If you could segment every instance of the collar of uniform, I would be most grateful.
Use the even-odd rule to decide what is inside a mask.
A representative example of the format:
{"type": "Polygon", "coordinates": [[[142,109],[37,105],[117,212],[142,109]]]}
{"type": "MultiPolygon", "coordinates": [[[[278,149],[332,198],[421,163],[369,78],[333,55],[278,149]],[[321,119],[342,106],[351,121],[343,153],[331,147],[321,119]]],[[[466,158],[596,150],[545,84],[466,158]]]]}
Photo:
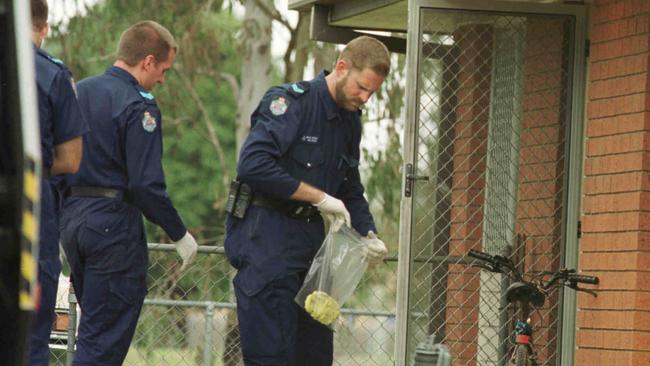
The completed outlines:
{"type": "Polygon", "coordinates": [[[321,99],[325,107],[327,115],[328,120],[340,119],[339,109],[332,97],[328,89],[327,84],[325,78],[330,72],[326,70],[322,70],[318,75],[315,81],[315,85],[318,91],[320,99],[321,99]]]}
{"type": "Polygon", "coordinates": [[[106,71],[106,74],[117,77],[118,78],[127,82],[131,83],[135,85],[139,85],[139,84],[136,78],[131,74],[127,71],[119,67],[114,66],[110,66],[106,71]]]}

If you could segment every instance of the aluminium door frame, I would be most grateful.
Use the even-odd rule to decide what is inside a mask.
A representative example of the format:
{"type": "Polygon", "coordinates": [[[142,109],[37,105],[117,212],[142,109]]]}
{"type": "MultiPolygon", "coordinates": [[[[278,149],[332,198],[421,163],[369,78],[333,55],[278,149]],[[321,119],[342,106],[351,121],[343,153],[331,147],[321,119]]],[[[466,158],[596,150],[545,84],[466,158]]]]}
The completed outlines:
{"type": "MultiPolygon", "coordinates": [[[[402,183],[402,193],[408,185],[406,163],[416,166],[415,157],[416,139],[418,135],[419,109],[419,91],[421,16],[421,9],[431,9],[473,11],[497,14],[519,14],[572,16],[574,28],[571,37],[570,43],[573,47],[569,62],[571,76],[568,81],[567,119],[569,138],[565,141],[568,156],[565,166],[565,180],[563,233],[565,246],[562,254],[562,265],[566,267],[577,268],[578,262],[578,240],[577,235],[580,210],[580,185],[582,173],[582,148],[585,101],[586,43],[587,9],[586,5],[572,4],[550,4],[502,1],[479,2],[472,0],[408,0],[408,21],[406,63],[407,67],[406,88],[406,118],[404,140],[404,165],[402,183]]],[[[404,366],[409,363],[408,344],[409,291],[411,268],[411,235],[413,211],[413,197],[403,195],[400,207],[396,324],[395,365],[404,366]]],[[[564,291],[562,298],[562,329],[560,337],[561,350],[557,353],[560,360],[574,360],[576,309],[576,294],[572,291],[564,291]]]]}

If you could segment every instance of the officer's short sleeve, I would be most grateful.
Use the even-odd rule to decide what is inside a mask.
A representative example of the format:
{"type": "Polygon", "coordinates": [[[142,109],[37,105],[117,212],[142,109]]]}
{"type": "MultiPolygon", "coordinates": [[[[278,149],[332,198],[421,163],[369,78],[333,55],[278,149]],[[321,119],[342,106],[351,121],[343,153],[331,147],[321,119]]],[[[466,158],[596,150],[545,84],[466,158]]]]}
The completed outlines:
{"type": "Polygon", "coordinates": [[[180,240],[187,230],[173,205],[167,193],[162,163],[162,137],[161,114],[156,105],[142,103],[135,106],[128,113],[125,149],[127,163],[129,198],[134,205],[139,208],[148,220],[160,226],[173,241],[180,240]]]}
{"type": "Polygon", "coordinates": [[[251,130],[241,149],[238,167],[238,175],[241,180],[251,185],[254,190],[263,192],[278,198],[287,199],[298,189],[300,181],[288,174],[279,164],[279,160],[288,150],[295,140],[301,124],[301,100],[279,90],[272,90],[266,94],[251,117],[251,130]]]}
{"type": "Polygon", "coordinates": [[[54,145],[58,145],[84,134],[89,131],[88,125],[82,115],[76,94],[74,81],[69,71],[63,69],[58,72],[53,81],[51,92],[51,99],[53,103],[53,123],[54,145]]]}

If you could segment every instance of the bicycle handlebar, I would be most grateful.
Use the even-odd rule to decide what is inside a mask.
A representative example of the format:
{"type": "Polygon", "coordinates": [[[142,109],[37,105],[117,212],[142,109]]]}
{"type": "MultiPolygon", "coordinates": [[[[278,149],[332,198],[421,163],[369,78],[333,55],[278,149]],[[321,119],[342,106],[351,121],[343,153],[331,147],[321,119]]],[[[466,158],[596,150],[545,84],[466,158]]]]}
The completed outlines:
{"type": "Polygon", "coordinates": [[[545,283],[541,282],[538,284],[523,280],[523,276],[509,258],[498,255],[494,255],[471,249],[466,256],[468,256],[488,263],[490,265],[481,265],[480,267],[487,269],[493,272],[501,273],[513,276],[519,281],[530,284],[536,288],[545,289],[549,289],[558,283],[558,282],[576,290],[584,291],[585,290],[576,286],[577,283],[594,284],[600,283],[598,277],[586,275],[581,275],[575,274],[575,269],[562,269],[556,272],[542,272],[541,276],[538,276],[540,280],[543,275],[552,275],[552,278],[545,283]]]}
{"type": "Polygon", "coordinates": [[[481,252],[471,249],[468,253],[467,255],[474,258],[489,262],[493,262],[495,261],[494,256],[491,255],[483,252],[481,252]]]}
{"type": "Polygon", "coordinates": [[[599,282],[599,278],[594,276],[572,274],[568,276],[568,281],[579,283],[592,284],[598,284],[599,282]]]}

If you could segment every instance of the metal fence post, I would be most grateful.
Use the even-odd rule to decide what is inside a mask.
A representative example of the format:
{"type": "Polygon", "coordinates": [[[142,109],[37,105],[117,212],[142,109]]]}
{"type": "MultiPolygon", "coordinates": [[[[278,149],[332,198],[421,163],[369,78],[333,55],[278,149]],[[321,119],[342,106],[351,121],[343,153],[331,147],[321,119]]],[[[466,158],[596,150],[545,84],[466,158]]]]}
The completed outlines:
{"type": "Polygon", "coordinates": [[[214,310],[214,303],[210,302],[206,307],[205,318],[205,341],[204,348],[203,352],[204,366],[212,366],[213,363],[212,348],[213,318],[214,310]]]}
{"type": "Polygon", "coordinates": [[[67,328],[67,338],[66,361],[66,365],[69,366],[71,365],[74,358],[76,340],[77,308],[77,300],[72,286],[70,286],[68,298],[69,304],[69,320],[67,328]]]}

